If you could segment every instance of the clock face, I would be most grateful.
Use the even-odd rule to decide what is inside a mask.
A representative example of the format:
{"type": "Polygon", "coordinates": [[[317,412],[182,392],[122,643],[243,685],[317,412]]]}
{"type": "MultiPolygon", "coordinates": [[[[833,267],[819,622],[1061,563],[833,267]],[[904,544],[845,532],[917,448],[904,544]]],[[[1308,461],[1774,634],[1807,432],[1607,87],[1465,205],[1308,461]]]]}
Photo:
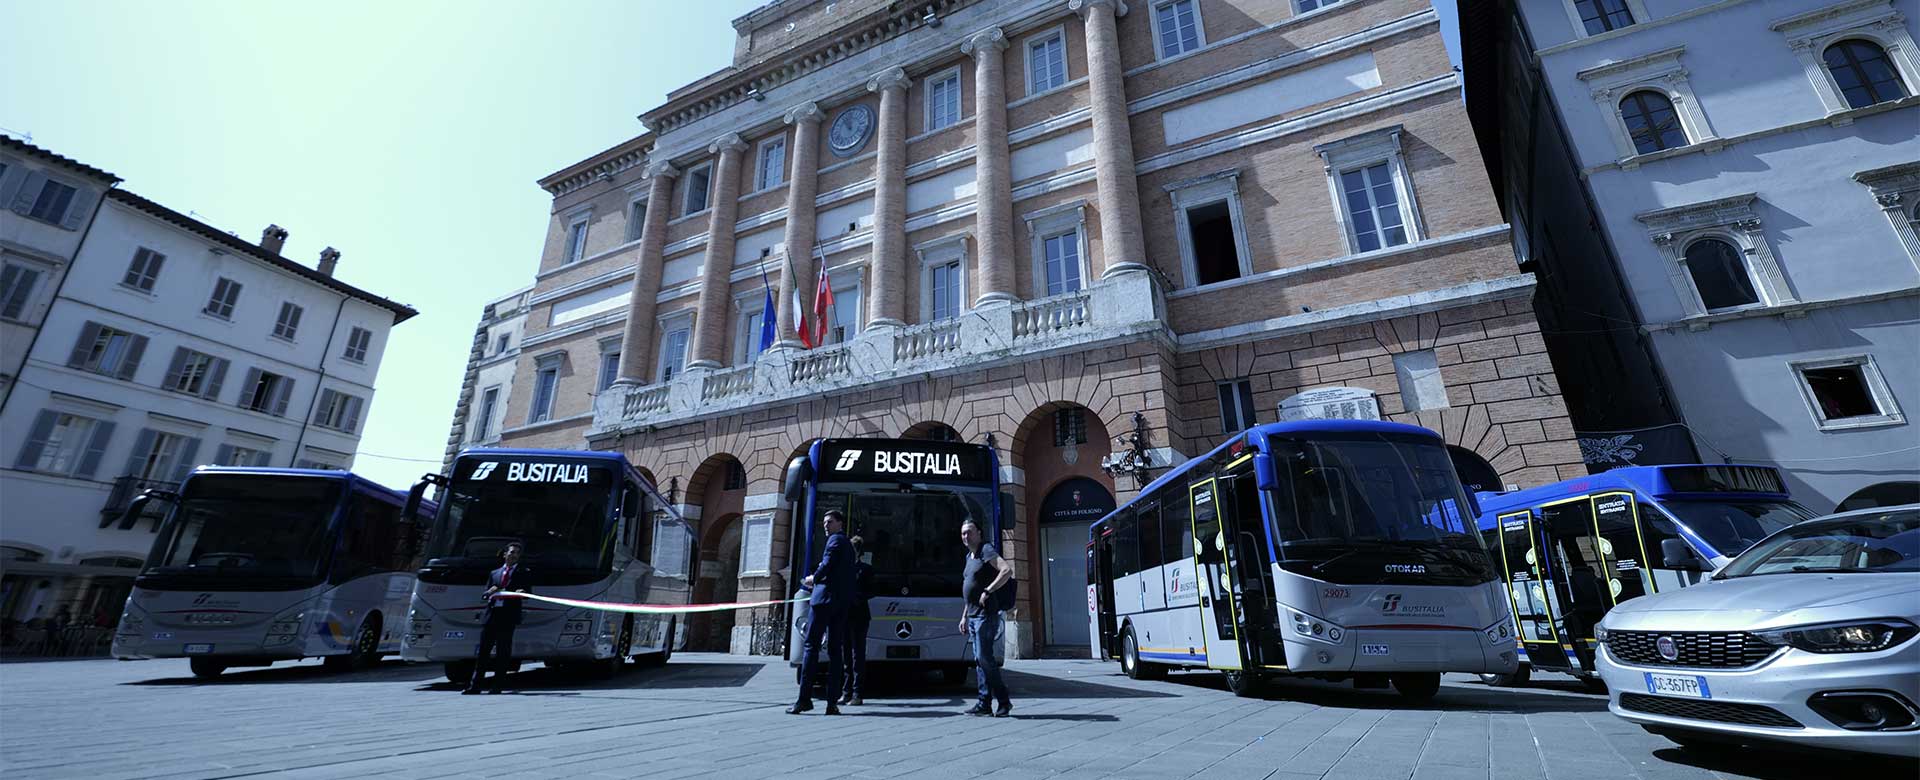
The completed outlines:
{"type": "Polygon", "coordinates": [[[874,112],[868,105],[860,104],[846,109],[835,118],[830,128],[828,140],[831,151],[838,157],[848,157],[859,151],[864,146],[871,134],[874,124],[874,112]]]}

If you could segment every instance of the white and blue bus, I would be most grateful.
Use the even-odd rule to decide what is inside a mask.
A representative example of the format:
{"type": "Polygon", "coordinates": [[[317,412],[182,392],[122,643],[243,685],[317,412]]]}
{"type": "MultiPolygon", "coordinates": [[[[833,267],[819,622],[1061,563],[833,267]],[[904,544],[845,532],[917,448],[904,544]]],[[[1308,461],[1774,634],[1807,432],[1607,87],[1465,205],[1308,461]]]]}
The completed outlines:
{"type": "Polygon", "coordinates": [[[1484,676],[1490,684],[1522,685],[1535,670],[1569,674],[1596,685],[1594,626],[1614,604],[1651,593],[1690,586],[1771,533],[1815,516],[1792,499],[1780,470],[1769,466],[1728,464],[1678,464],[1626,467],[1519,491],[1479,494],[1479,526],[1507,585],[1521,644],[1521,666],[1512,674],[1484,676]]]}
{"type": "MultiPolygon", "coordinates": [[[[818,564],[826,544],[821,520],[828,510],[840,509],[848,517],[848,534],[864,539],[863,558],[873,567],[873,592],[868,595],[872,621],[866,638],[868,664],[938,670],[948,682],[958,682],[973,662],[958,623],[963,610],[962,575],[966,555],[959,531],[964,520],[975,520],[996,548],[1014,522],[1001,495],[997,457],[991,445],[892,438],[821,439],[789,464],[783,485],[793,521],[788,560],[796,563],[789,578],[796,597],[807,595],[799,581],[818,564]]],[[[792,613],[787,656],[796,668],[801,660],[808,609],[803,600],[792,613]]]]}
{"type": "Polygon", "coordinates": [[[1439,435],[1422,427],[1375,421],[1315,420],[1258,425],[1151,482],[1138,496],[1092,525],[1088,556],[1090,621],[1094,658],[1118,658],[1124,672],[1135,679],[1159,676],[1170,669],[1219,669],[1236,695],[1252,695],[1268,677],[1293,675],[1393,688],[1413,701],[1434,696],[1442,672],[1507,673],[1516,667],[1509,603],[1475,523],[1475,511],[1439,435]]]}
{"type": "Polygon", "coordinates": [[[130,595],[112,644],[113,656],[124,659],[187,657],[196,676],[213,677],[232,667],[266,666],[276,661],[324,657],[328,667],[341,670],[363,668],[380,655],[399,651],[404,614],[412,591],[420,531],[434,507],[423,503],[417,512],[405,511],[406,496],[346,471],[295,469],[202,467],[191,472],[177,491],[149,490],[131,503],[129,518],[166,507],[159,534],[130,595]]]}
{"type": "MultiPolygon", "coordinates": [[[[455,457],[450,476],[428,475],[413,489],[417,501],[429,483],[442,488],[412,602],[401,655],[408,661],[442,663],[449,681],[465,684],[473,673],[488,575],[502,563],[501,554],[508,543],[521,542],[528,583],[535,594],[576,600],[671,605],[689,604],[691,568],[698,555],[693,531],[650,482],[618,452],[471,448],[455,457]]],[[[674,616],[612,612],[529,601],[514,637],[513,658],[605,676],[616,673],[628,658],[662,664],[684,640],[674,616]]]]}

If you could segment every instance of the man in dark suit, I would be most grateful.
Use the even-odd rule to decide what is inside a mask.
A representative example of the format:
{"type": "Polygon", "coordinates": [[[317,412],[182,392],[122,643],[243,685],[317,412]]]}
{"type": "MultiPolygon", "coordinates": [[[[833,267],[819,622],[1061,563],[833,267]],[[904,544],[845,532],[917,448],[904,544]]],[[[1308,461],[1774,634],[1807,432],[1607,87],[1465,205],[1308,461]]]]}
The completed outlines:
{"type": "Polygon", "coordinates": [[[864,560],[865,542],[859,535],[850,539],[854,559],[855,577],[854,597],[848,607],[843,655],[846,662],[845,682],[839,703],[846,705],[860,705],[864,703],[861,693],[865,670],[866,648],[871,618],[869,601],[873,593],[873,567],[864,560]]]}
{"type": "Polygon", "coordinates": [[[801,667],[800,690],[795,704],[785,711],[789,714],[800,714],[812,710],[811,687],[822,642],[826,642],[830,660],[827,681],[827,702],[825,715],[837,715],[843,669],[843,646],[848,606],[853,599],[855,574],[851,545],[844,532],[844,515],[837,509],[824,514],[823,523],[827,537],[822,557],[814,572],[803,580],[803,585],[810,588],[810,611],[801,667]]]}
{"type": "Polygon", "coordinates": [[[507,591],[530,592],[531,573],[519,563],[523,549],[519,542],[510,542],[503,551],[503,565],[490,573],[488,588],[482,593],[486,602],[482,615],[482,627],[473,674],[463,694],[480,694],[490,659],[494,662],[495,671],[489,693],[501,693],[502,678],[512,666],[513,634],[522,617],[523,599],[498,595],[507,591]]]}

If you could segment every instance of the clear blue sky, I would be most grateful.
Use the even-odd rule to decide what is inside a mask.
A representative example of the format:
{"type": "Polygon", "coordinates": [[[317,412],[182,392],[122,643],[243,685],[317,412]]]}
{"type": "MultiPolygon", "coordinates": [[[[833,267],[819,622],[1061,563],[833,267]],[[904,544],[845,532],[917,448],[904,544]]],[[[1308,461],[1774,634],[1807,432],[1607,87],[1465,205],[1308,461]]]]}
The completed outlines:
{"type": "MultiPolygon", "coordinates": [[[[350,2],[19,2],[0,0],[0,50],[12,66],[0,81],[0,128],[45,148],[119,174],[124,187],[253,241],[269,222],[291,231],[284,254],[309,265],[328,244],[342,250],[339,279],[419,308],[421,315],[395,329],[382,365],[355,470],[391,486],[404,487],[440,462],[475,322],[486,299],[529,283],[544,237],[550,200],[534,180],[638,133],[637,114],[662,102],[667,91],[727,65],[732,49],[731,19],[760,4],[759,0],[570,0],[548,3],[350,2]]],[[[1458,52],[1451,1],[1439,1],[1451,51],[1458,52]]]]}

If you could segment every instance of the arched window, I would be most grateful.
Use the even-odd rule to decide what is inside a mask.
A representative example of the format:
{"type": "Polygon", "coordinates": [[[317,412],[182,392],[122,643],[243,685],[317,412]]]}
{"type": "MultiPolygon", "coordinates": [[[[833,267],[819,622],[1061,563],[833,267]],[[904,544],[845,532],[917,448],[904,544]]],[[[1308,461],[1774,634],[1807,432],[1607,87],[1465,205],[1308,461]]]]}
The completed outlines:
{"type": "Polygon", "coordinates": [[[1684,256],[1686,266],[1705,308],[1709,311],[1752,305],[1759,301],[1741,251],[1727,241],[1715,238],[1706,238],[1688,245],[1684,256]]]}
{"type": "Polygon", "coordinates": [[[1823,54],[1824,62],[1850,107],[1859,108],[1906,97],[1908,92],[1892,62],[1882,47],[1872,42],[1858,39],[1851,39],[1838,42],[1828,47],[1823,54]]]}
{"type": "Polygon", "coordinates": [[[1627,95],[1620,103],[1620,113],[1638,154],[1645,154],[1686,145],[1688,140],[1671,100],[1663,94],[1649,90],[1640,90],[1627,95]]]}

